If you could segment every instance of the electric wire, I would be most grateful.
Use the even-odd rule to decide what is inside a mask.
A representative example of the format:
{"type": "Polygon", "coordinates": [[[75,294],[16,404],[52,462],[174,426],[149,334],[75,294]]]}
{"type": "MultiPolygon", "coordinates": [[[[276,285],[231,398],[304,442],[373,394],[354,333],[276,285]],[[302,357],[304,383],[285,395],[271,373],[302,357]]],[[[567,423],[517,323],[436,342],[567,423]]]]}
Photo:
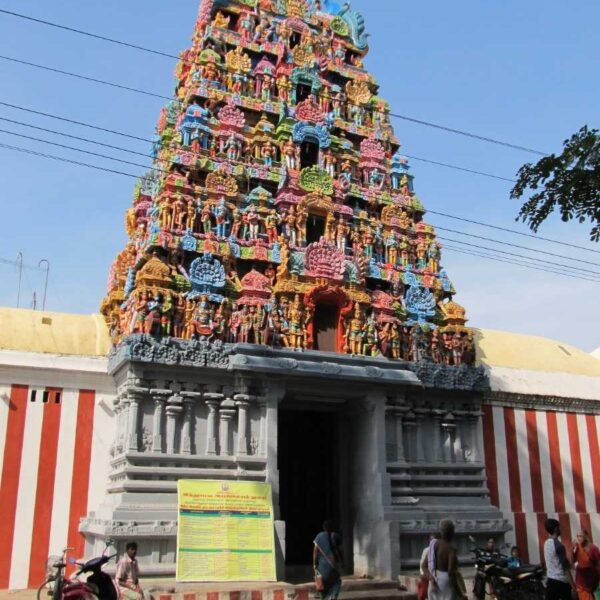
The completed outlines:
{"type": "MultiPolygon", "coordinates": [[[[486,246],[483,246],[460,240],[438,236],[439,240],[458,244],[483,250],[496,252],[508,256],[520,258],[530,258],[530,257],[524,257],[523,255],[495,248],[490,248],[486,246]]],[[[573,266],[546,260],[539,258],[535,258],[531,257],[531,259],[537,262],[547,264],[554,267],[559,266],[571,270],[600,276],[600,272],[573,266]]]]}
{"type": "Polygon", "coordinates": [[[14,132],[0,128],[0,133],[3,133],[14,136],[66,149],[79,152],[93,156],[133,166],[140,167],[149,170],[153,168],[156,171],[168,173],[168,171],[148,165],[133,162],[103,154],[71,146],[45,140],[36,137],[14,132]]]}
{"type": "Polygon", "coordinates": [[[146,157],[152,158],[152,155],[145,153],[113,145],[83,137],[77,136],[63,132],[34,125],[33,124],[7,118],[3,117],[0,117],[0,121],[3,121],[52,134],[93,144],[124,152],[146,157]]]}
{"type": "Polygon", "coordinates": [[[33,265],[29,265],[25,263],[21,263],[20,261],[16,261],[2,258],[0,258],[0,263],[9,265],[14,266],[21,267],[24,269],[36,270],[41,271],[45,271],[46,269],[45,268],[41,268],[33,265]]]}
{"type": "Polygon", "coordinates": [[[4,55],[0,55],[0,59],[11,62],[39,69],[63,75],[120,89],[147,96],[170,100],[178,101],[176,99],[149,91],[99,79],[43,65],[10,57],[4,55]]]}
{"type": "MultiPolygon", "coordinates": [[[[193,64],[191,61],[187,61],[178,56],[161,51],[123,41],[71,27],[7,10],[0,9],[0,13],[34,22],[107,42],[131,48],[140,51],[174,59],[180,60],[184,63],[193,64]]],[[[501,146],[542,156],[547,156],[548,153],[521,145],[512,143],[486,136],[455,128],[408,116],[390,112],[390,116],[398,119],[474,139],[485,142],[501,146]]],[[[41,68],[39,65],[33,65],[41,68]]]]}
{"type": "Polygon", "coordinates": [[[426,209],[426,212],[440,216],[449,218],[485,227],[519,235],[535,239],[539,241],[543,241],[586,251],[600,254],[600,250],[597,250],[557,240],[523,232],[516,230],[483,222],[470,219],[467,218],[429,209],[426,209]]]}
{"type": "Polygon", "coordinates": [[[56,23],[3,9],[0,9],[0,13],[12,16],[40,24],[75,33],[107,42],[131,48],[140,51],[178,60],[178,56],[153,49],[112,38],[56,23]]]}
{"type": "Polygon", "coordinates": [[[143,175],[136,175],[99,166],[81,162],[50,154],[43,153],[22,147],[0,143],[0,148],[8,149],[14,151],[24,153],[58,161],[68,163],[93,169],[121,175],[136,179],[139,179],[143,175]]]}
{"type": "Polygon", "coordinates": [[[494,261],[518,266],[537,271],[541,271],[551,273],[557,275],[596,283],[600,283],[600,280],[596,279],[588,278],[559,271],[556,271],[526,264],[511,260],[492,256],[475,252],[469,251],[465,249],[460,249],[449,246],[444,246],[445,251],[463,254],[494,261]]]}
{"type": "Polygon", "coordinates": [[[92,129],[144,142],[152,143],[152,140],[140,137],[114,130],[76,120],[29,108],[5,102],[0,101],[0,105],[13,109],[42,116],[92,129]]]}
{"type": "Polygon", "coordinates": [[[539,250],[537,249],[487,237],[452,229],[443,227],[438,225],[433,226],[438,230],[453,233],[499,244],[547,255],[562,259],[571,260],[590,265],[600,267],[600,264],[585,260],[562,255],[543,250],[539,250]]]}

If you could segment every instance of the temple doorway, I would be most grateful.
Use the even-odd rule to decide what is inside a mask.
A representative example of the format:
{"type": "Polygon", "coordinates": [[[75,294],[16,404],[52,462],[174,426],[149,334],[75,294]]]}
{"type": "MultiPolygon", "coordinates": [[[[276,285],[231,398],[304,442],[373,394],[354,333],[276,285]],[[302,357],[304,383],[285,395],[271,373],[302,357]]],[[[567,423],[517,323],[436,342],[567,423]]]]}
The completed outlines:
{"type": "Polygon", "coordinates": [[[321,530],[323,521],[329,518],[340,524],[340,464],[337,421],[335,411],[279,410],[278,437],[278,460],[281,519],[286,523],[286,571],[300,575],[307,567],[310,571],[314,536],[321,530]]]}
{"type": "Polygon", "coordinates": [[[321,305],[316,306],[314,315],[313,330],[314,350],[333,352],[338,352],[337,336],[337,332],[339,316],[339,310],[337,306],[331,305],[321,305]]]}
{"type": "Polygon", "coordinates": [[[301,163],[301,169],[312,166],[317,165],[319,161],[319,144],[310,140],[306,140],[301,143],[300,161],[301,163]]]}
{"type": "Polygon", "coordinates": [[[323,216],[311,214],[307,219],[306,228],[306,239],[308,244],[319,242],[321,238],[325,233],[326,220],[323,216]]]}

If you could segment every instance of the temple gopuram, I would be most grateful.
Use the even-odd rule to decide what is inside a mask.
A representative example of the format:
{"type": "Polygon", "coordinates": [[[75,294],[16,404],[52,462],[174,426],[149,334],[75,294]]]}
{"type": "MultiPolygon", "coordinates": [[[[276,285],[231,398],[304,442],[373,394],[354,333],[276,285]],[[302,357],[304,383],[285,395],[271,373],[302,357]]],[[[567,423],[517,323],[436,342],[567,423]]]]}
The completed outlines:
{"type": "Polygon", "coordinates": [[[91,545],[125,527],[159,571],[174,568],[176,480],[183,477],[262,480],[272,483],[281,574],[310,563],[312,534],[328,514],[342,527],[350,571],[397,575],[400,563],[415,567],[428,535],[451,510],[463,535],[502,534],[509,526],[488,498],[479,439],[481,412],[476,392],[487,388],[485,371],[475,366],[474,342],[463,308],[452,300],[455,288],[441,264],[441,246],[414,189],[414,181],[390,122],[390,108],[363,63],[368,47],[364,19],[347,5],[306,0],[203,0],[190,49],[180,55],[173,100],[162,109],[156,130],[153,168],[138,184],[125,220],[129,241],[112,266],[102,309],[114,345],[109,368],[117,384],[115,443],[107,503],[84,522],[82,529],[91,545]]]}
{"type": "Polygon", "coordinates": [[[132,334],[264,345],[273,348],[327,351],[416,362],[424,360],[455,366],[474,361],[473,342],[462,307],[452,302],[454,287],[440,263],[441,246],[413,188],[413,178],[390,123],[388,103],[378,95],[378,84],[362,65],[368,46],[362,17],[350,9],[338,11],[306,1],[204,4],[196,27],[193,48],[183,53],[176,74],[176,98],[162,110],[156,132],[154,169],[138,185],[126,222],[130,241],[111,269],[108,293],[102,308],[115,343],[132,334]]]}

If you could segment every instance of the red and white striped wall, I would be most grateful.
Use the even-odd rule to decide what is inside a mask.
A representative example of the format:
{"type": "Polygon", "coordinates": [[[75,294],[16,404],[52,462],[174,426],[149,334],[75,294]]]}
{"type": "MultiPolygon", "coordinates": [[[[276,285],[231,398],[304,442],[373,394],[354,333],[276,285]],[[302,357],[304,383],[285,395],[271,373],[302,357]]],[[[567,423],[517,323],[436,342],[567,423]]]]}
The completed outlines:
{"type": "Polygon", "coordinates": [[[569,543],[581,527],[588,530],[596,544],[600,544],[600,416],[560,412],[525,410],[495,406],[485,406],[483,412],[483,432],[486,470],[492,503],[502,510],[513,526],[513,531],[507,535],[507,541],[518,546],[525,560],[536,564],[543,559],[542,546],[547,536],[544,529],[544,520],[550,516],[560,520],[562,540],[569,543]]]}
{"type": "Polygon", "coordinates": [[[84,540],[78,529],[80,519],[98,506],[103,498],[107,479],[109,455],[113,424],[110,397],[92,390],[0,384],[0,589],[16,589],[38,587],[44,580],[48,555],[59,555],[65,546],[76,548],[71,555],[77,558],[83,556],[84,540]]]}

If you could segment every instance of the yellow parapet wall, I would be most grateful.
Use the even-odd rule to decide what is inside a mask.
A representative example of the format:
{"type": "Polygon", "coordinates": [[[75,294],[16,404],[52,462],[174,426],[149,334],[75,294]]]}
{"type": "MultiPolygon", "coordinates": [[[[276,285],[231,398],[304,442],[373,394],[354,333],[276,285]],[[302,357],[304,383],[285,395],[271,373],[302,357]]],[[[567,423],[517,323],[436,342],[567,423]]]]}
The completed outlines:
{"type": "Polygon", "coordinates": [[[594,377],[600,377],[600,360],[582,350],[568,344],[542,337],[491,330],[475,330],[475,338],[477,357],[477,363],[492,367],[504,367],[522,370],[566,373],[576,375],[584,375],[594,377]]]}
{"type": "Polygon", "coordinates": [[[110,348],[110,342],[106,325],[101,314],[86,315],[46,312],[22,309],[0,308],[0,350],[7,350],[65,355],[92,356],[106,356],[110,348]]]}

